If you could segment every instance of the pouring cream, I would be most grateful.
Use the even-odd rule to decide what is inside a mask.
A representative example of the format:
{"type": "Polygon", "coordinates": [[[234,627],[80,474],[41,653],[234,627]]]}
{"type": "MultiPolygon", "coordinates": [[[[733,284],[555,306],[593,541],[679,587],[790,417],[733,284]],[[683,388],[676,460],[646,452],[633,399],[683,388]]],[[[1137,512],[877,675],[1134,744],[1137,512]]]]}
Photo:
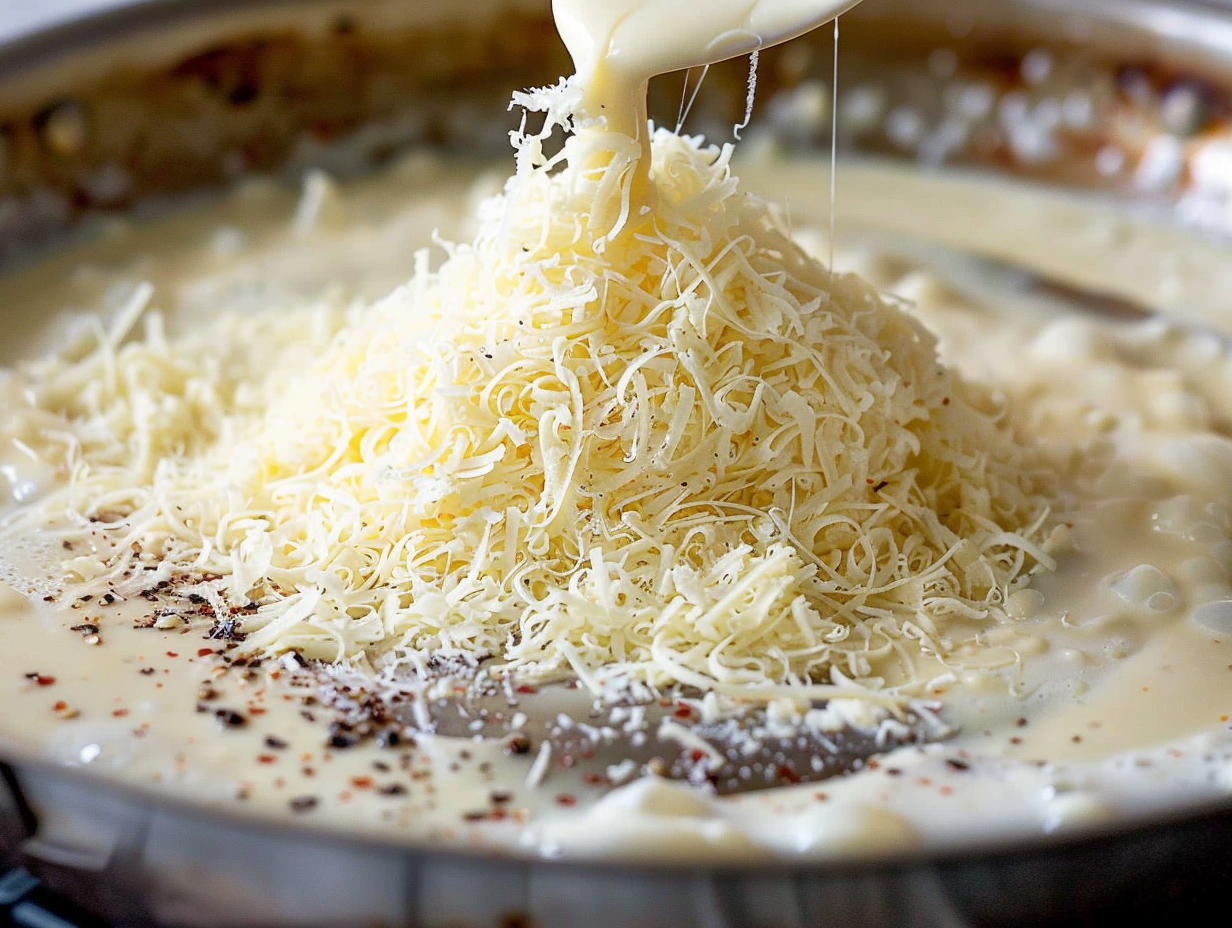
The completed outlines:
{"type": "Polygon", "coordinates": [[[584,133],[604,132],[594,143],[602,151],[620,144],[615,135],[638,141],[638,147],[625,152],[639,163],[631,179],[639,196],[648,196],[643,178],[649,163],[646,99],[648,82],[654,76],[718,62],[785,42],[828,22],[857,4],[858,0],[716,0],[700,8],[678,0],[553,0],[553,12],[559,33],[575,64],[575,81],[581,96],[573,105],[575,126],[584,133]]]}
{"type": "Polygon", "coordinates": [[[656,75],[714,63],[779,44],[821,26],[857,4],[858,0],[715,0],[700,7],[674,0],[553,0],[553,11],[559,33],[570,53],[584,94],[577,113],[582,120],[600,122],[610,131],[620,132],[635,138],[644,138],[646,83],[656,75]]]}

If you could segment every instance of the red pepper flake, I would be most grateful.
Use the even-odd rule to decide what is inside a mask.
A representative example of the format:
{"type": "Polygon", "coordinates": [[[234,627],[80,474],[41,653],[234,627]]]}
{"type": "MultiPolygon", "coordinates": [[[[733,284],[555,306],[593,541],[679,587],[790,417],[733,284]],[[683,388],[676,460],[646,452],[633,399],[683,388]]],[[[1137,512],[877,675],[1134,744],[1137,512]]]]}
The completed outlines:
{"type": "Polygon", "coordinates": [[[249,706],[248,709],[249,714],[254,715],[260,715],[265,714],[266,710],[265,708],[257,706],[249,706]]]}
{"type": "Polygon", "coordinates": [[[515,692],[523,694],[534,694],[538,692],[538,689],[533,686],[524,684],[516,687],[515,692]]]}
{"type": "Polygon", "coordinates": [[[261,754],[256,757],[258,763],[263,764],[271,764],[277,762],[277,756],[270,754],[261,754]]]}
{"type": "Polygon", "coordinates": [[[1015,736],[1009,739],[1010,743],[1017,745],[1022,743],[1022,738],[1015,736]]]}
{"type": "Polygon", "coordinates": [[[213,655],[215,653],[214,649],[208,648],[202,648],[198,650],[197,655],[199,657],[205,657],[213,655]]]}
{"type": "Polygon", "coordinates": [[[56,677],[36,672],[32,672],[25,674],[26,679],[30,680],[40,687],[44,687],[52,685],[56,683],[56,677]]]}
{"type": "Polygon", "coordinates": [[[165,652],[167,657],[174,658],[178,658],[180,653],[169,650],[165,652]]]}
{"type": "Polygon", "coordinates": [[[950,796],[953,792],[953,788],[950,786],[944,786],[944,785],[939,788],[940,795],[950,796]]]}
{"type": "Polygon", "coordinates": [[[829,797],[827,793],[820,791],[813,794],[815,800],[820,801],[828,801],[829,797]]]}
{"type": "Polygon", "coordinates": [[[372,787],[373,783],[373,778],[369,776],[353,776],[350,781],[353,786],[358,789],[367,789],[372,787]]]}
{"type": "Polygon", "coordinates": [[[693,716],[693,711],[688,705],[678,705],[674,711],[674,717],[682,719],[691,719],[693,716]]]}
{"type": "Polygon", "coordinates": [[[800,781],[799,775],[788,765],[782,764],[777,767],[776,772],[776,779],[794,784],[800,781]]]}
{"type": "Polygon", "coordinates": [[[572,794],[563,793],[556,796],[556,801],[559,805],[568,807],[576,805],[577,799],[572,794]]]}
{"type": "Polygon", "coordinates": [[[311,777],[315,776],[315,768],[308,766],[304,766],[301,771],[305,777],[311,777]]]}
{"type": "Polygon", "coordinates": [[[529,753],[531,749],[531,742],[528,736],[518,733],[511,736],[506,742],[504,748],[505,753],[516,755],[524,755],[529,753]]]}
{"type": "Polygon", "coordinates": [[[125,708],[119,708],[113,710],[111,714],[115,717],[126,717],[129,713],[129,709],[125,708]]]}
{"type": "Polygon", "coordinates": [[[67,704],[64,700],[60,700],[53,704],[53,711],[60,712],[67,708],[67,704]]]}

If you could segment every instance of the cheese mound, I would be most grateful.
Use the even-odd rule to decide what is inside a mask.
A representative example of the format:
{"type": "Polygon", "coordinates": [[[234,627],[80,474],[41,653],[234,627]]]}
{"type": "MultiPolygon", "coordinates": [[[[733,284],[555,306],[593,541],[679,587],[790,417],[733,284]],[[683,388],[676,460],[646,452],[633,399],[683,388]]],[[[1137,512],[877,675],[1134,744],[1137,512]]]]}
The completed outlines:
{"type": "Polygon", "coordinates": [[[219,616],[240,614],[245,647],[427,675],[447,661],[535,680],[573,675],[597,690],[620,680],[745,695],[918,694],[912,671],[921,653],[952,654],[952,627],[1005,620],[1004,598],[1034,570],[1047,566],[1049,480],[1039,452],[1017,436],[1002,401],[939,364],[933,337],[910,314],[854,276],[831,273],[797,247],[775,208],[739,191],[726,148],[656,131],[648,180],[654,209],[637,210],[635,153],[597,152],[593,136],[581,131],[549,158],[539,136],[518,135],[519,168],[502,195],[485,202],[474,241],[450,246],[435,272],[421,252],[410,282],[371,307],[219,318],[208,332],[170,341],[154,328],[119,347],[108,340],[86,361],[33,371],[37,414],[55,415],[69,486],[20,519],[58,540],[62,595],[178,590],[219,616]]]}

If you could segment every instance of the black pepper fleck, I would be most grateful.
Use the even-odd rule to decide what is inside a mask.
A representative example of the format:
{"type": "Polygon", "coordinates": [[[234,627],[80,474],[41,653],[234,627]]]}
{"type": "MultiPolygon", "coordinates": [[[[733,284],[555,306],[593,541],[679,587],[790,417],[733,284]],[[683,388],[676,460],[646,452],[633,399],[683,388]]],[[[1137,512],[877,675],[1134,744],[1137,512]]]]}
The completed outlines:
{"type": "Polygon", "coordinates": [[[230,709],[220,708],[215,711],[215,716],[224,727],[241,727],[247,724],[247,718],[237,711],[230,709]]]}

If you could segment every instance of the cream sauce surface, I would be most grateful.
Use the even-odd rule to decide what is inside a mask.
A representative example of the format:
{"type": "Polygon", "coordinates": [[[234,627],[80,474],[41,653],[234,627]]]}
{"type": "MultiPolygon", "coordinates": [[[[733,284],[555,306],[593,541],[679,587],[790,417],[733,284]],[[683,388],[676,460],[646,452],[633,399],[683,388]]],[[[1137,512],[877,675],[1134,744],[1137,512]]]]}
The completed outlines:
{"type": "MultiPolygon", "coordinates": [[[[1015,258],[1077,283],[1177,307],[1186,322],[1113,323],[1002,294],[991,302],[979,276],[943,276],[884,246],[839,243],[836,263],[905,298],[941,337],[944,359],[1032,408],[1028,427],[1048,440],[1073,444],[1072,470],[1099,486],[1100,503],[1070,513],[1072,545],[1056,572],[1040,578],[1010,604],[1019,621],[986,629],[971,640],[963,673],[938,666],[934,689],[959,734],[933,745],[899,749],[845,778],[719,799],[650,776],[605,793],[547,757],[541,784],[526,785],[536,757],[507,755],[496,745],[424,736],[415,746],[331,748],[325,717],[286,684],[292,667],[221,671],[214,654],[222,645],[192,630],[133,627],[133,605],[46,610],[7,590],[0,599],[0,747],[9,756],[71,766],[209,807],[405,841],[543,855],[732,860],[771,855],[842,858],[996,842],[1133,821],[1200,804],[1228,801],[1232,788],[1232,532],[1227,488],[1232,485],[1232,358],[1218,325],[1227,261],[1223,247],[1080,199],[962,177],[925,177],[892,167],[845,165],[843,228],[892,232],[1015,258]],[[1142,270],[1145,255],[1159,256],[1160,276],[1142,270]],[[1000,217],[968,232],[969,215],[1000,217]]],[[[96,241],[0,279],[0,298],[23,327],[4,346],[11,360],[37,352],[120,311],[134,288],[149,282],[171,329],[206,325],[217,306],[263,308],[372,298],[407,276],[407,256],[439,227],[446,236],[465,236],[476,198],[496,184],[419,158],[385,176],[341,188],[316,177],[302,200],[253,183],[223,206],[146,225],[114,224],[96,241]]],[[[744,187],[787,202],[804,241],[824,255],[822,188],[827,166],[752,160],[741,168],[744,187]]],[[[0,418],[0,469],[11,505],[55,482],[24,455],[13,417],[0,418]]],[[[49,807],[41,840],[62,847],[89,842],[49,807]]]]}

